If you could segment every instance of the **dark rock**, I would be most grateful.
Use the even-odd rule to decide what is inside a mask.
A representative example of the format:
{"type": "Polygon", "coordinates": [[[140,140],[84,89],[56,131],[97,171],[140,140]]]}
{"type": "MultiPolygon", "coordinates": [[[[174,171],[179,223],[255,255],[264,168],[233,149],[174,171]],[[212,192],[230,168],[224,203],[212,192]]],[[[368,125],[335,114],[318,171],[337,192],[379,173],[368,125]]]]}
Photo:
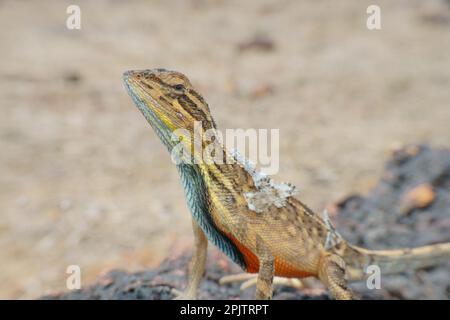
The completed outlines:
{"type": "MultiPolygon", "coordinates": [[[[372,249],[417,246],[440,242],[450,242],[450,151],[446,149],[433,149],[427,146],[409,146],[395,152],[389,161],[379,182],[367,196],[352,195],[334,205],[335,211],[333,215],[339,232],[349,241],[372,249]],[[402,211],[402,201],[404,194],[421,184],[430,184],[436,194],[431,204],[423,208],[416,208],[406,216],[402,211]]],[[[185,253],[180,256],[169,258],[158,267],[152,270],[133,273],[113,270],[99,279],[97,283],[78,291],[57,294],[43,297],[43,299],[172,299],[171,288],[183,289],[186,283],[186,274],[190,253],[185,253]]],[[[368,290],[364,281],[352,283],[351,287],[357,292],[362,299],[449,299],[450,269],[448,264],[401,274],[382,277],[380,290],[368,290]]],[[[238,283],[220,286],[218,281],[222,276],[241,271],[218,251],[214,249],[209,252],[205,278],[202,282],[199,299],[252,299],[254,295],[254,287],[241,292],[238,283]]],[[[277,287],[274,291],[274,299],[329,299],[327,294],[313,295],[288,287],[277,287]]]]}

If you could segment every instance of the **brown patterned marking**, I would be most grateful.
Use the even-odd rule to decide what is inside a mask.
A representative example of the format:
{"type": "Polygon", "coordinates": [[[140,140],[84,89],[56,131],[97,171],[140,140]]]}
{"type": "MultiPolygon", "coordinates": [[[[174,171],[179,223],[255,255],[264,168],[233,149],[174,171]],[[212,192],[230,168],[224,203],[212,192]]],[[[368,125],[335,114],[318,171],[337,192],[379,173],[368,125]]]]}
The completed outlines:
{"type": "MultiPolygon", "coordinates": [[[[222,176],[225,176],[228,170],[229,169],[225,166],[227,165],[216,165],[216,169],[219,171],[222,176]]],[[[232,181],[233,184],[235,184],[235,181],[232,181]]]]}
{"type": "Polygon", "coordinates": [[[314,216],[314,212],[308,207],[300,201],[297,199],[293,197],[289,197],[288,200],[289,203],[297,209],[296,211],[305,213],[309,215],[310,216],[314,216]]]}
{"type": "Polygon", "coordinates": [[[226,162],[228,158],[227,157],[227,153],[224,147],[222,150],[222,157],[224,161],[224,164],[229,164],[226,162]]]}
{"type": "Polygon", "coordinates": [[[317,238],[318,236],[318,228],[314,227],[312,229],[312,233],[313,237],[317,238]]]}
{"type": "Polygon", "coordinates": [[[249,192],[247,191],[255,190],[254,182],[253,179],[249,173],[242,168],[237,164],[233,164],[231,165],[227,165],[228,168],[234,168],[236,173],[232,175],[232,180],[233,178],[234,183],[239,190],[240,191],[249,192]]]}
{"type": "Polygon", "coordinates": [[[215,166],[218,168],[224,178],[231,184],[232,184],[235,189],[238,194],[242,183],[242,182],[239,180],[235,180],[236,174],[234,172],[233,165],[225,164],[220,164],[215,166]]]}
{"type": "Polygon", "coordinates": [[[230,188],[230,187],[223,183],[221,177],[216,176],[216,172],[208,169],[207,172],[209,178],[214,182],[213,185],[219,189],[226,189],[227,193],[231,195],[235,194],[235,190],[230,188]]]}
{"type": "Polygon", "coordinates": [[[160,79],[160,78],[155,75],[151,73],[146,72],[145,74],[144,72],[144,77],[145,79],[153,82],[158,84],[162,87],[164,87],[166,86],[165,82],[160,79]]]}
{"type": "Polygon", "coordinates": [[[319,238],[321,238],[325,237],[325,234],[324,229],[320,228],[314,228],[317,230],[317,234],[319,238]]]}
{"type": "Polygon", "coordinates": [[[179,94],[175,93],[171,91],[171,92],[164,93],[168,96],[168,97],[175,100],[176,99],[179,97],[179,94]]]}
{"type": "Polygon", "coordinates": [[[211,122],[205,112],[198,107],[187,95],[184,94],[179,97],[178,96],[178,101],[182,108],[189,114],[197,121],[201,121],[202,123],[203,129],[207,130],[213,127],[211,122]]]}
{"type": "Polygon", "coordinates": [[[284,208],[286,208],[287,212],[288,222],[295,225],[297,221],[297,212],[295,211],[293,206],[288,203],[287,204],[284,208]]]}
{"type": "Polygon", "coordinates": [[[234,196],[230,196],[226,198],[228,199],[226,200],[228,200],[230,204],[235,206],[237,203],[236,198],[234,196]]]}
{"type": "Polygon", "coordinates": [[[200,103],[205,104],[203,105],[207,106],[207,104],[203,97],[194,90],[189,88],[188,93],[192,95],[197,99],[198,99],[200,103]]]}
{"type": "Polygon", "coordinates": [[[292,225],[297,227],[298,228],[299,226],[296,214],[292,212],[289,212],[289,216],[288,214],[289,219],[289,223],[292,225]]]}
{"type": "Polygon", "coordinates": [[[287,230],[288,234],[292,237],[295,237],[297,234],[298,228],[297,228],[293,225],[289,225],[287,226],[287,230]]]}
{"type": "Polygon", "coordinates": [[[145,82],[143,82],[143,85],[147,88],[151,90],[155,89],[152,87],[154,86],[152,86],[145,82]]]}
{"type": "Polygon", "coordinates": [[[159,100],[163,102],[164,103],[170,104],[170,103],[165,97],[161,95],[160,97],[159,95],[159,100]]]}
{"type": "Polygon", "coordinates": [[[297,214],[296,219],[297,217],[297,225],[301,227],[304,227],[304,222],[301,215],[297,214]]]}

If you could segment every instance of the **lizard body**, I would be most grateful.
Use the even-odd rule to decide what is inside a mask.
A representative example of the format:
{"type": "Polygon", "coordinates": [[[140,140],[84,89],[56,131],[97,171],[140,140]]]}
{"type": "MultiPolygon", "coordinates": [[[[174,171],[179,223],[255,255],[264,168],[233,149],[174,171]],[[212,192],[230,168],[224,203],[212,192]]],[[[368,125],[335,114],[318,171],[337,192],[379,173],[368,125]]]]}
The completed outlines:
{"type": "MultiPolygon", "coordinates": [[[[188,287],[181,297],[195,298],[204,269],[208,239],[243,269],[250,273],[258,273],[256,298],[271,298],[273,276],[300,278],[312,276],[319,278],[329,289],[336,299],[349,299],[354,297],[346,284],[347,279],[363,279],[365,268],[374,263],[379,266],[383,274],[432,265],[448,260],[450,253],[450,243],[407,249],[373,251],[351,245],[344,240],[334,228],[326,215],[322,217],[315,213],[295,197],[295,188],[288,184],[279,184],[259,171],[250,163],[233,150],[228,150],[218,141],[218,147],[214,152],[226,162],[205,161],[204,154],[195,150],[196,143],[190,134],[194,132],[194,122],[201,122],[203,129],[216,130],[216,125],[206,102],[183,74],[163,69],[129,71],[124,74],[125,86],[133,100],[170,152],[180,143],[190,152],[190,163],[177,163],[192,218],[196,245],[190,267],[188,287]],[[179,129],[183,129],[184,133],[173,136],[179,129]]],[[[205,141],[200,141],[200,147],[206,147],[205,141]]]]}

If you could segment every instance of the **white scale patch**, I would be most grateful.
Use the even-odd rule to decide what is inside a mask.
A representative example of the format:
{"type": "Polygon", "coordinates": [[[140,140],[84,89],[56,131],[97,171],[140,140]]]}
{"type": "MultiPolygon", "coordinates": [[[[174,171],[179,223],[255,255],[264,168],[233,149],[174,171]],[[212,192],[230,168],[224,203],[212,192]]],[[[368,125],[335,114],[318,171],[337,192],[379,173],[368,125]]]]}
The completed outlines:
{"type": "MultiPolygon", "coordinates": [[[[278,208],[284,207],[287,198],[296,194],[297,192],[296,187],[288,183],[277,183],[261,171],[257,170],[254,164],[235,150],[230,153],[236,161],[252,176],[254,183],[258,190],[255,192],[249,192],[243,193],[249,209],[258,213],[264,212],[266,210],[272,205],[274,205],[278,208]]],[[[328,250],[340,243],[344,239],[336,230],[332,224],[328,214],[327,210],[324,210],[322,217],[327,227],[328,231],[324,245],[324,249],[328,250]]]]}
{"type": "Polygon", "coordinates": [[[268,209],[272,204],[279,208],[283,207],[286,203],[286,199],[297,193],[295,186],[288,183],[276,183],[268,176],[262,172],[256,169],[255,165],[245,158],[240,155],[237,151],[233,150],[232,155],[237,162],[242,165],[247,172],[251,175],[255,185],[259,191],[243,193],[247,202],[248,208],[253,211],[260,213],[268,209]]]}
{"type": "Polygon", "coordinates": [[[326,225],[327,225],[328,231],[324,246],[324,250],[328,250],[340,243],[343,239],[342,237],[336,230],[332,224],[330,219],[328,215],[328,211],[325,209],[323,212],[322,217],[326,225]]]}

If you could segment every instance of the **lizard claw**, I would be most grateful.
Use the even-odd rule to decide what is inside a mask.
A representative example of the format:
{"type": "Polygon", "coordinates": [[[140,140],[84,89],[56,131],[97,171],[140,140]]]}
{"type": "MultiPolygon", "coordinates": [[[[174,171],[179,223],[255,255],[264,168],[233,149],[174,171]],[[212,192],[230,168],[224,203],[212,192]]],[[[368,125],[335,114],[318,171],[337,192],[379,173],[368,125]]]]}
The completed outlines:
{"type": "Polygon", "coordinates": [[[171,293],[174,297],[173,300],[196,300],[197,297],[193,294],[189,292],[184,291],[180,291],[174,288],[171,289],[171,293]]]}
{"type": "MultiPolygon", "coordinates": [[[[257,281],[257,275],[255,274],[241,273],[243,274],[238,274],[226,276],[222,277],[218,283],[222,285],[235,282],[242,282],[239,290],[243,291],[255,285],[257,281]]],[[[273,282],[274,285],[282,285],[299,289],[309,288],[309,285],[305,284],[303,280],[292,278],[274,277],[273,282]]]]}
{"type": "Polygon", "coordinates": [[[240,290],[243,291],[248,288],[256,284],[256,282],[257,276],[253,274],[244,273],[240,273],[242,274],[238,274],[225,276],[219,279],[219,284],[222,285],[237,282],[242,282],[241,287],[240,285],[240,290]]]}

